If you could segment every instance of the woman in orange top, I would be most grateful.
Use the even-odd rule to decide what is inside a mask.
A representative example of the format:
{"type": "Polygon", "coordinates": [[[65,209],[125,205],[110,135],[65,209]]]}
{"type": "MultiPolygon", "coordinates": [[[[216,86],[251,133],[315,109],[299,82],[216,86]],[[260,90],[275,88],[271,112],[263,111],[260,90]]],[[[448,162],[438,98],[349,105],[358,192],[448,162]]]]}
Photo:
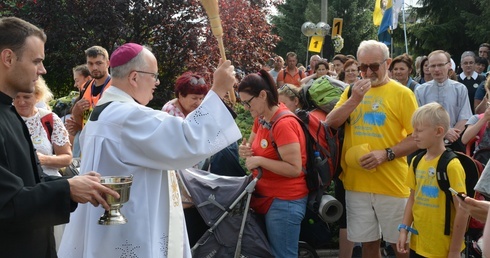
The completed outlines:
{"type": "Polygon", "coordinates": [[[260,167],[264,170],[262,177],[257,183],[251,206],[258,214],[264,214],[269,242],[276,257],[297,257],[298,245],[301,221],[304,217],[306,207],[308,191],[302,168],[306,166],[306,143],[305,136],[299,123],[294,117],[284,117],[277,121],[272,132],[274,140],[277,146],[277,150],[271,145],[270,126],[279,114],[284,111],[289,112],[288,108],[283,104],[279,104],[277,89],[273,79],[268,72],[262,70],[257,74],[250,74],[243,78],[238,87],[238,91],[244,107],[260,122],[255,124],[252,130],[255,136],[250,146],[245,139],[239,149],[241,158],[246,158],[246,167],[256,176],[256,168],[260,167]]]}

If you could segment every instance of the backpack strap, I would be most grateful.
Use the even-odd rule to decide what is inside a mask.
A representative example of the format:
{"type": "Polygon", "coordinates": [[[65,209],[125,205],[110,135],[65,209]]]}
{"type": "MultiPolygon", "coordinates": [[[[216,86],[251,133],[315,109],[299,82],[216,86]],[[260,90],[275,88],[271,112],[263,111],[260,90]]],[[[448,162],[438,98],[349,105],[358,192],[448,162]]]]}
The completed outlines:
{"type": "Polygon", "coordinates": [[[417,153],[418,154],[414,157],[412,159],[411,163],[413,168],[413,172],[416,173],[416,169],[422,157],[426,154],[427,150],[422,150],[421,152],[417,153]]]}
{"type": "Polygon", "coordinates": [[[452,195],[449,190],[450,184],[447,173],[447,167],[449,163],[452,159],[457,158],[457,156],[451,149],[447,148],[443,153],[439,159],[436,172],[437,180],[440,189],[445,193],[446,197],[446,203],[445,222],[444,235],[450,235],[450,225],[451,211],[452,195]]]}
{"type": "Polygon", "coordinates": [[[293,117],[297,117],[291,111],[287,110],[284,110],[273,116],[270,123],[271,125],[269,132],[269,139],[271,142],[271,144],[276,152],[277,155],[280,160],[282,160],[282,159],[279,152],[278,153],[278,148],[273,135],[273,130],[277,122],[278,121],[283,118],[292,116],[293,117]]]}
{"type": "MultiPolygon", "coordinates": [[[[277,122],[281,119],[285,117],[292,117],[296,119],[300,125],[305,135],[306,144],[306,148],[307,154],[313,152],[313,143],[310,141],[308,136],[309,132],[304,123],[295,114],[288,110],[284,110],[273,116],[271,120],[271,126],[269,132],[269,139],[280,161],[282,158],[278,150],[278,148],[273,135],[273,130],[277,122]]],[[[302,171],[306,174],[307,174],[307,168],[312,166],[314,161],[307,158],[307,163],[306,167],[302,167],[302,171]]]]}
{"type": "MultiPolygon", "coordinates": [[[[286,74],[286,69],[288,68],[284,68],[283,70],[282,68],[283,74],[283,81],[285,80],[286,74]]],[[[304,78],[304,77],[302,72],[303,71],[298,69],[299,75],[301,80],[302,79],[304,78]]]]}
{"type": "Polygon", "coordinates": [[[409,85],[409,87],[412,91],[413,93],[415,88],[415,87],[417,84],[418,83],[414,80],[413,79],[409,85]]]}
{"type": "Polygon", "coordinates": [[[40,111],[43,109],[39,109],[39,112],[41,116],[41,122],[44,129],[46,131],[49,142],[51,142],[51,138],[53,131],[53,123],[54,125],[53,118],[53,113],[48,111],[40,111]]]}
{"type": "MultiPolygon", "coordinates": [[[[442,153],[437,165],[436,174],[437,180],[439,187],[445,194],[446,199],[445,206],[445,223],[444,234],[449,236],[450,232],[451,205],[452,199],[452,195],[449,190],[450,184],[447,173],[447,167],[449,163],[452,159],[457,158],[457,156],[451,149],[448,148],[442,153]]],[[[416,173],[416,168],[420,161],[427,151],[423,150],[414,157],[412,161],[413,172],[416,173]]]]}

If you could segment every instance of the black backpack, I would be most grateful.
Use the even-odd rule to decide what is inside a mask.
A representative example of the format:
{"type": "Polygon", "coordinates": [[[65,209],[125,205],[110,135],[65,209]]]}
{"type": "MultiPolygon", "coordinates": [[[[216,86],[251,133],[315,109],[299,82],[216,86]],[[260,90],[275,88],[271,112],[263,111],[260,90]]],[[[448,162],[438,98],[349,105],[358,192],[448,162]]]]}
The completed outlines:
{"type": "MultiPolygon", "coordinates": [[[[446,198],[445,227],[444,232],[445,236],[450,234],[450,220],[451,216],[450,212],[451,210],[452,194],[449,190],[450,184],[447,174],[447,167],[450,161],[455,158],[458,158],[466,174],[465,184],[467,193],[465,194],[468,196],[475,197],[475,192],[474,188],[483,170],[483,165],[478,161],[463,153],[450,150],[448,147],[441,156],[438,162],[436,170],[436,176],[439,187],[445,194],[446,198]]],[[[416,173],[416,169],[418,164],[427,151],[423,150],[414,157],[412,161],[413,167],[413,172],[416,173]]]]}

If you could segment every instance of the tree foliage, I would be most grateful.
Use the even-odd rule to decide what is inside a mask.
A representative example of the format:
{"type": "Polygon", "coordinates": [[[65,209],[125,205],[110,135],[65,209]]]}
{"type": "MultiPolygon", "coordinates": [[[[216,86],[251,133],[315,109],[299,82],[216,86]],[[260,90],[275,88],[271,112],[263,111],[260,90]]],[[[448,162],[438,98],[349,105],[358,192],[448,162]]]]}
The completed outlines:
{"type": "MultiPolygon", "coordinates": [[[[307,45],[307,38],[301,33],[301,25],[305,22],[310,21],[316,24],[321,21],[321,0],[289,0],[284,3],[277,6],[278,14],[272,18],[272,22],[275,26],[273,31],[279,35],[282,39],[276,50],[277,53],[283,56],[290,51],[296,52],[300,61],[305,60],[307,45]]],[[[328,1],[327,17],[329,26],[333,26],[333,18],[343,18],[343,27],[342,36],[344,39],[344,47],[341,52],[345,54],[356,54],[357,48],[361,41],[367,39],[374,39],[376,36],[376,29],[372,22],[372,12],[374,8],[374,0],[354,0],[350,1],[334,0],[328,1]]],[[[330,59],[335,55],[330,37],[326,36],[324,41],[323,56],[330,59]]],[[[308,53],[310,55],[317,53],[308,53]]]]}
{"type": "Polygon", "coordinates": [[[437,49],[441,49],[447,51],[453,55],[453,59],[458,63],[460,54],[467,50],[477,51],[479,44],[486,41],[490,41],[490,37],[487,32],[490,21],[490,10],[488,10],[488,0],[469,0],[465,1],[453,0],[419,0],[421,6],[412,8],[416,19],[416,23],[407,30],[409,41],[409,45],[416,54],[422,54],[426,55],[432,51],[437,49]]]}
{"type": "MultiPolygon", "coordinates": [[[[134,42],[150,46],[158,60],[161,83],[154,95],[154,99],[149,105],[160,108],[168,99],[172,98],[174,80],[187,69],[204,74],[209,80],[219,60],[219,53],[216,42],[210,31],[208,21],[204,11],[198,0],[95,0],[88,1],[70,0],[35,1],[31,0],[7,0],[0,3],[0,14],[4,16],[13,15],[31,22],[44,29],[49,38],[45,47],[46,56],[45,65],[48,71],[44,78],[57,97],[64,95],[73,89],[71,68],[85,62],[84,50],[93,45],[99,45],[107,49],[110,54],[118,46],[128,42],[134,42]]],[[[267,9],[273,1],[267,0],[219,0],[220,10],[224,33],[224,40],[227,56],[236,66],[253,71],[258,69],[262,60],[268,57],[278,41],[278,37],[271,34],[271,27],[266,20],[267,9]]]]}
{"type": "MultiPolygon", "coordinates": [[[[259,70],[264,63],[270,58],[271,54],[279,40],[278,36],[271,34],[272,27],[266,20],[268,13],[267,9],[258,6],[249,1],[220,0],[220,15],[224,32],[223,39],[227,58],[233,61],[234,66],[246,72],[255,72],[259,70]]],[[[189,68],[198,69],[209,64],[217,65],[220,57],[214,53],[219,53],[217,42],[212,33],[209,26],[206,26],[203,34],[204,39],[199,45],[200,56],[195,59],[190,56],[189,68]]],[[[265,4],[262,2],[261,6],[265,4]]]]}

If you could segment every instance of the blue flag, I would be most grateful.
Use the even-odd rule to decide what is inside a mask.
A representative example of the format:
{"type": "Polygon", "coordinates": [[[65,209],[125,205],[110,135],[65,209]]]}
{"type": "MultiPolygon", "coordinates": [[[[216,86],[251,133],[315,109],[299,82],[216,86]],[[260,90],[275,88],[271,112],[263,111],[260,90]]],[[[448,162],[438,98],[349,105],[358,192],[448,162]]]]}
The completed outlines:
{"type": "Polygon", "coordinates": [[[393,14],[392,0],[388,0],[387,3],[386,8],[383,14],[383,16],[378,32],[378,41],[379,41],[387,45],[391,45],[391,41],[390,26],[392,26],[393,20],[392,16],[393,14]]]}

